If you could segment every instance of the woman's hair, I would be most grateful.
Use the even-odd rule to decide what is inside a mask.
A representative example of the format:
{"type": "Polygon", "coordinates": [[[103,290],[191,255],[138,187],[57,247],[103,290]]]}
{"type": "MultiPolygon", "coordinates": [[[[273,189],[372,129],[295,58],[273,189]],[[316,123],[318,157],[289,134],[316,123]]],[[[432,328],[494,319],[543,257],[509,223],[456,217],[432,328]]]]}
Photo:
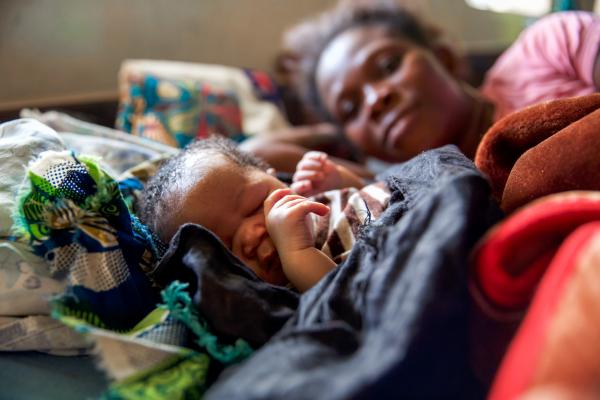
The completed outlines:
{"type": "Polygon", "coordinates": [[[171,227],[169,223],[176,208],[172,201],[174,196],[191,189],[190,183],[195,184],[205,176],[207,170],[211,168],[211,158],[218,155],[226,157],[241,168],[255,168],[265,171],[269,168],[268,164],[251,154],[239,150],[234,142],[222,136],[215,135],[208,138],[194,141],[180,152],[166,161],[161,166],[155,175],[147,183],[142,196],[140,211],[140,219],[145,224],[163,240],[170,238],[171,227]]]}
{"type": "Polygon", "coordinates": [[[429,48],[440,36],[441,30],[427,24],[406,8],[401,6],[395,1],[362,1],[358,0],[350,1],[346,0],[340,2],[333,8],[311,19],[304,21],[288,30],[284,36],[284,50],[296,55],[297,61],[297,70],[293,72],[299,75],[295,81],[300,95],[308,105],[324,119],[331,121],[332,119],[323,104],[318,93],[315,74],[322,53],[332,40],[342,33],[353,28],[371,26],[383,26],[391,36],[406,38],[419,45],[429,48]]]}

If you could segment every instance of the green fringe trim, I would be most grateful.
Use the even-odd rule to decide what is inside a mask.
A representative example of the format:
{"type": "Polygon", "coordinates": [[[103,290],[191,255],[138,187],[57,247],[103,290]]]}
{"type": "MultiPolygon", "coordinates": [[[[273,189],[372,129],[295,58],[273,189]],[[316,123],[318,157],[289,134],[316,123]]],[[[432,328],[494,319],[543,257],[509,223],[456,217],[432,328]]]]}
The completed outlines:
{"type": "MultiPolygon", "coordinates": [[[[85,325],[81,325],[82,322],[97,328],[105,329],[109,329],[107,325],[102,321],[98,315],[90,311],[74,309],[66,305],[59,299],[52,299],[50,303],[52,311],[51,314],[52,318],[57,319],[81,333],[85,333],[89,330],[85,325]]],[[[121,333],[118,330],[110,329],[110,330],[121,333]]]]}
{"type": "Polygon", "coordinates": [[[189,355],[177,356],[145,372],[140,376],[136,376],[111,384],[108,390],[101,395],[100,400],[182,400],[201,399],[206,389],[206,379],[210,358],[205,354],[190,353],[189,355]]]}
{"type": "Polygon", "coordinates": [[[168,310],[159,309],[157,308],[152,311],[131,329],[127,330],[110,328],[93,312],[70,308],[56,300],[52,305],[52,311],[51,316],[59,321],[81,333],[87,333],[92,328],[98,328],[107,330],[127,336],[136,336],[148,330],[165,321],[168,316],[168,310]]]}
{"type": "Polygon", "coordinates": [[[233,345],[222,345],[218,343],[218,338],[210,332],[205,321],[198,315],[197,311],[193,305],[190,297],[186,290],[188,284],[174,281],[164,290],[161,293],[164,304],[159,305],[159,308],[167,309],[173,318],[182,322],[197,336],[195,342],[203,348],[215,359],[219,361],[224,365],[228,365],[239,362],[251,355],[253,351],[249,344],[242,339],[237,339],[233,345]]]}

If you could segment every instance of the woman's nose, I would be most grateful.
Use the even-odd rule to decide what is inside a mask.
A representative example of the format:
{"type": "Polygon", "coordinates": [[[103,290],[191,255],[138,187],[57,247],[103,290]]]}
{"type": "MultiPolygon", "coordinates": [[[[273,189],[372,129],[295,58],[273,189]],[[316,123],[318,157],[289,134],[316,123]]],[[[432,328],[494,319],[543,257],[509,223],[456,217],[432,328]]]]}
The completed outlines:
{"type": "Polygon", "coordinates": [[[381,82],[374,84],[367,84],[364,88],[364,96],[365,102],[369,110],[370,119],[377,121],[393,107],[399,103],[400,97],[396,90],[390,85],[385,82],[381,82]]]}

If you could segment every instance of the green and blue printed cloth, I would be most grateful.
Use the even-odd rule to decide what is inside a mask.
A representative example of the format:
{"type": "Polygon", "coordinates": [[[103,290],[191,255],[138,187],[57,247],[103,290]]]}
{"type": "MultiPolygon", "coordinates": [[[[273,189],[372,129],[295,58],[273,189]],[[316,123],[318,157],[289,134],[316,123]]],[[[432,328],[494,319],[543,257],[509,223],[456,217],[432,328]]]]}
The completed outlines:
{"type": "Polygon", "coordinates": [[[240,361],[252,353],[249,345],[241,339],[230,345],[221,345],[192,303],[184,285],[175,281],[161,291],[146,275],[153,267],[164,251],[164,246],[132,213],[117,181],[103,171],[95,160],[66,151],[46,151],[28,169],[29,189],[21,195],[16,219],[19,236],[28,238],[33,252],[46,260],[53,278],[66,281],[66,291],[52,301],[52,315],[93,341],[102,360],[101,364],[114,381],[103,397],[113,399],[157,399],[200,398],[207,386],[207,374],[212,362],[226,365],[240,361]]]}

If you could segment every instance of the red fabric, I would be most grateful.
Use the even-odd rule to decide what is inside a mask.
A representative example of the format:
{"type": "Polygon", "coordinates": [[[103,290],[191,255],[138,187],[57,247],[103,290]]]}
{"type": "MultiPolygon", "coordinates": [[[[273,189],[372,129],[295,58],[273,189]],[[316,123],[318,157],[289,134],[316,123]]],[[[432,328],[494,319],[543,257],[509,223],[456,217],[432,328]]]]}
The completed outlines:
{"type": "Polygon", "coordinates": [[[526,313],[494,379],[490,399],[512,399],[533,393],[541,399],[546,394],[555,395],[561,390],[568,394],[579,391],[589,393],[596,389],[597,377],[600,373],[600,345],[595,347],[590,344],[597,340],[600,322],[600,312],[589,312],[600,308],[600,275],[596,264],[600,264],[600,192],[574,191],[543,197],[516,212],[489,232],[475,251],[473,257],[473,286],[488,322],[491,318],[492,324],[483,325],[483,330],[476,331],[478,338],[486,337],[481,343],[492,341],[498,329],[504,327],[509,336],[500,335],[500,346],[483,346],[478,361],[493,358],[495,348],[504,349],[514,330],[510,330],[510,322],[519,323],[521,313],[526,313]]]}
{"type": "Polygon", "coordinates": [[[535,202],[517,212],[489,233],[477,250],[474,255],[474,277],[476,285],[488,301],[498,308],[512,310],[524,310],[534,293],[537,284],[553,259],[557,250],[562,244],[563,240],[578,227],[588,222],[600,219],[600,192],[567,192],[560,194],[546,197],[535,202]]]}
{"type": "Polygon", "coordinates": [[[551,322],[555,318],[559,304],[563,299],[566,288],[577,271],[579,256],[593,240],[600,236],[600,222],[591,222],[576,229],[563,243],[550,264],[538,289],[526,316],[502,363],[493,385],[489,398],[493,400],[520,398],[535,384],[534,380],[539,369],[540,359],[552,326],[551,322]]]}

